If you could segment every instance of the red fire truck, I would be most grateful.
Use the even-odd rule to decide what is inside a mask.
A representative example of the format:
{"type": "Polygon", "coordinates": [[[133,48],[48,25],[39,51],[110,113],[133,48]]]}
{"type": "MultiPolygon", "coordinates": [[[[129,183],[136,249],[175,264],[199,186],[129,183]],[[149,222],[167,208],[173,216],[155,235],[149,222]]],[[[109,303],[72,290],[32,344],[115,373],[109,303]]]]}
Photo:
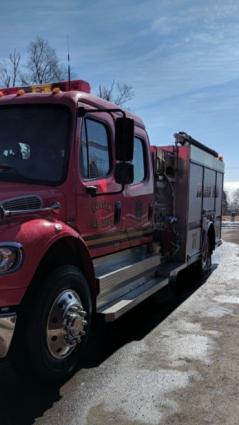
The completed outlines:
{"type": "Polygon", "coordinates": [[[221,208],[224,165],[222,160],[216,152],[181,131],[175,135],[175,145],[162,147],[150,146],[143,120],[106,101],[91,95],[89,84],[80,80],[41,86],[5,89],[0,92],[0,323],[0,358],[8,357],[15,364],[30,368],[41,379],[59,380],[68,376],[74,369],[81,354],[86,348],[93,315],[100,314],[108,321],[113,321],[162,288],[180,271],[193,263],[198,263],[203,272],[210,270],[212,252],[221,242],[221,208]]]}

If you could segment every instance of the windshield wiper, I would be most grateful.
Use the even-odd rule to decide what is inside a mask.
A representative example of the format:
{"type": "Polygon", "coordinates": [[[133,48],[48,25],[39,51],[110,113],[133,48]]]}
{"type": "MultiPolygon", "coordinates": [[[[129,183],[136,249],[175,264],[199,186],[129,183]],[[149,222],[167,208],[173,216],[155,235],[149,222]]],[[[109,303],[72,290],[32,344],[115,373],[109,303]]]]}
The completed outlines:
{"type": "Polygon", "coordinates": [[[16,168],[11,166],[7,164],[0,164],[0,172],[8,171],[15,170],[13,171],[17,172],[16,168]]]}
{"type": "Polygon", "coordinates": [[[2,165],[0,162],[0,181],[2,177],[6,175],[6,173],[10,172],[12,174],[7,174],[7,177],[16,177],[18,180],[18,177],[20,181],[28,183],[32,183],[32,179],[30,179],[27,177],[23,175],[14,167],[8,164],[3,163],[2,165]]]}

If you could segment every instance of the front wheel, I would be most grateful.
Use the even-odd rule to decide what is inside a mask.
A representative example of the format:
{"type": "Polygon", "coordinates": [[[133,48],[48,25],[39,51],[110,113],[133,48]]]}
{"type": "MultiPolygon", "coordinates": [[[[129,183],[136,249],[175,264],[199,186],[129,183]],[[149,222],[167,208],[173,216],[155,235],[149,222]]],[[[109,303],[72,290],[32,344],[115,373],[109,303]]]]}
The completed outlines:
{"type": "Polygon", "coordinates": [[[16,329],[16,334],[12,349],[13,354],[12,359],[18,358],[19,364],[19,351],[24,364],[28,361],[33,371],[42,381],[59,381],[65,379],[71,375],[77,365],[80,356],[84,351],[90,328],[92,312],[92,303],[90,291],[87,282],[80,270],[73,266],[62,266],[51,273],[39,287],[38,291],[31,303],[29,311],[23,311],[16,329]]]}

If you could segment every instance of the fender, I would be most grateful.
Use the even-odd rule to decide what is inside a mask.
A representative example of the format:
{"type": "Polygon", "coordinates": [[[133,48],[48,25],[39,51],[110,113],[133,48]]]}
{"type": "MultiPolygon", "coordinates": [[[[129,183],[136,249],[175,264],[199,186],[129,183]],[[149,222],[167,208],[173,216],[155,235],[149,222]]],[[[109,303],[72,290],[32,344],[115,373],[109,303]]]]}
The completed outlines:
{"type": "Polygon", "coordinates": [[[67,243],[78,252],[79,263],[82,267],[84,273],[91,287],[92,293],[97,293],[97,289],[96,284],[93,265],[87,246],[79,233],[63,222],[55,220],[51,221],[47,219],[37,218],[21,223],[16,223],[8,224],[5,229],[1,232],[1,238],[3,242],[17,241],[23,246],[23,261],[19,269],[14,272],[0,276],[0,301],[3,300],[3,305],[11,305],[5,300],[9,291],[13,296],[14,304],[19,304],[42,263],[50,251],[62,241],[67,243]]]}

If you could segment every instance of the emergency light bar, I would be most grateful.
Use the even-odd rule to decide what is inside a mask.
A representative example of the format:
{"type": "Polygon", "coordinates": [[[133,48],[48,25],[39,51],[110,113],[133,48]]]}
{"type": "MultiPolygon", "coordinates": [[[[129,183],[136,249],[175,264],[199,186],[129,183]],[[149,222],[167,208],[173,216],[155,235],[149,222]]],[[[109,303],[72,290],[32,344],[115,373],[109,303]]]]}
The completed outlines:
{"type": "Polygon", "coordinates": [[[25,93],[48,93],[52,92],[57,94],[56,88],[60,91],[65,92],[73,90],[77,91],[81,91],[86,93],[90,93],[90,86],[88,82],[81,80],[74,80],[72,81],[64,81],[52,83],[48,84],[48,83],[40,85],[35,85],[23,87],[16,87],[6,88],[0,89],[1,96],[13,94],[22,95],[25,93]]]}

